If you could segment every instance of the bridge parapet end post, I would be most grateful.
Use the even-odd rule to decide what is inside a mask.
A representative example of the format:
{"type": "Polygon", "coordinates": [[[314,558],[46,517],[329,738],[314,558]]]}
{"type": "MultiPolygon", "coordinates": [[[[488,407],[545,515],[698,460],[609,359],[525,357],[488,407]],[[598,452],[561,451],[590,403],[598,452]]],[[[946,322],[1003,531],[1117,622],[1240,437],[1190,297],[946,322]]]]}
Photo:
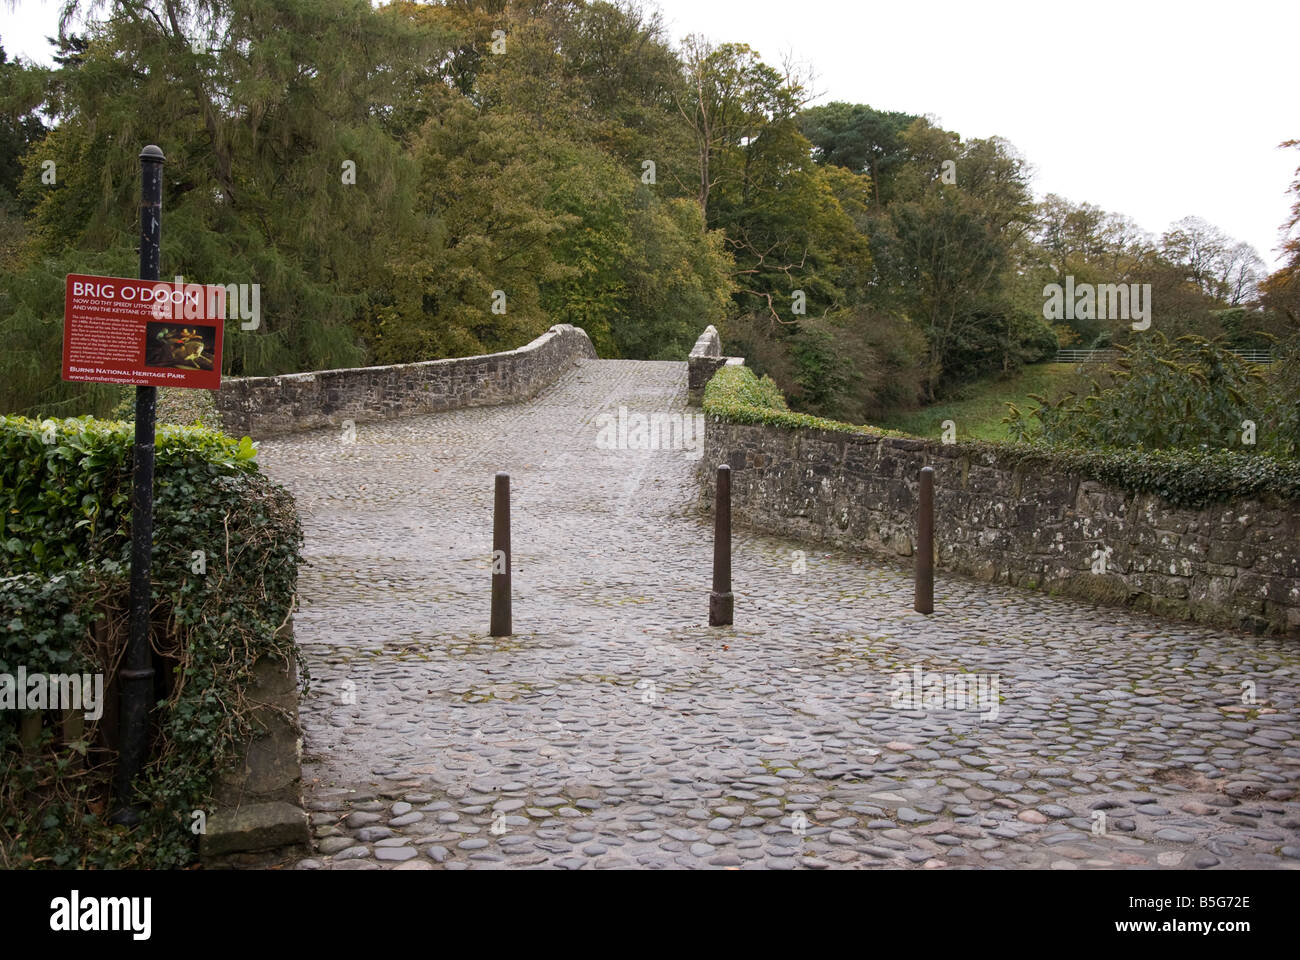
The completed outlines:
{"type": "Polygon", "coordinates": [[[744,358],[728,357],[722,355],[720,335],[714,326],[709,325],[699,337],[688,358],[688,402],[693,405],[699,405],[702,401],[705,387],[715,372],[725,365],[744,364],[744,358]]]}

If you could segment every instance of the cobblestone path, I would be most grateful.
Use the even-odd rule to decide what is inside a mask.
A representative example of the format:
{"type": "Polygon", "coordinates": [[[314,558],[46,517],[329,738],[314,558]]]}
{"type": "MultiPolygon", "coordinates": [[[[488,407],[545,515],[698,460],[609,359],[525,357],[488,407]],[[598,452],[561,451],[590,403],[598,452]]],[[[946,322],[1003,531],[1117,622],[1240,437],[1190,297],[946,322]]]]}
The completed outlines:
{"type": "Polygon", "coordinates": [[[913,614],[908,570],[742,531],[735,537],[736,628],[707,628],[712,523],[694,510],[696,463],[687,452],[601,450],[596,441],[600,413],[685,411],[685,364],[586,360],[533,402],[358,426],[354,445],[324,430],[261,444],[263,468],[296,493],[308,535],[296,632],[309,660],[313,687],[303,701],[306,794],[317,848],[303,869],[679,868],[1169,868],[1300,867],[1300,725],[1297,720],[1299,650],[1294,643],[1227,634],[1027,592],[939,578],[933,617],[913,614]],[[493,473],[513,475],[514,637],[487,637],[493,473]],[[925,695],[919,704],[902,697],[916,669],[925,695]],[[948,701],[931,701],[933,673],[948,683],[948,701]],[[978,683],[964,708],[954,684],[969,677],[978,683]]]}

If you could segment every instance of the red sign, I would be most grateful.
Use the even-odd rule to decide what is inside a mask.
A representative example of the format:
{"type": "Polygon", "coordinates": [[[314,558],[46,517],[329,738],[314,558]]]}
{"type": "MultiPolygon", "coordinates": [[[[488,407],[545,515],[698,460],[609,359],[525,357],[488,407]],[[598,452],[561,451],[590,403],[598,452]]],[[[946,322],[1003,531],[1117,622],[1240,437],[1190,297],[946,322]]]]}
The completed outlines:
{"type": "Polygon", "coordinates": [[[219,390],[223,325],[226,309],[226,288],[219,286],[69,274],[66,279],[63,367],[63,380],[219,390]]]}

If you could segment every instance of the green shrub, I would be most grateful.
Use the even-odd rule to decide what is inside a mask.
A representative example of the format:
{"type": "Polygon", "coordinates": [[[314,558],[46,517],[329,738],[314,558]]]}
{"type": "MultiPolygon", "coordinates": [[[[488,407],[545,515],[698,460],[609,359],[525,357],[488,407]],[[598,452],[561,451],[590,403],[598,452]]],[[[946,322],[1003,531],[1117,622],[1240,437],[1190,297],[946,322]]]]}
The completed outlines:
{"type": "MultiPolygon", "coordinates": [[[[134,427],[132,423],[89,418],[35,421],[19,417],[0,417],[0,575],[23,572],[53,573],[85,557],[129,560],[129,520],[134,427]]],[[[156,433],[155,535],[167,530],[162,521],[167,517],[181,529],[170,528],[169,540],[189,533],[196,525],[180,512],[198,509],[197,501],[217,482],[231,483],[236,476],[256,476],[255,450],[249,438],[238,441],[202,428],[163,425],[156,433]]]]}
{"type": "MultiPolygon", "coordinates": [[[[297,659],[296,646],[281,630],[293,607],[302,536],[292,497],[257,471],[254,446],[198,427],[162,427],[156,437],[152,640],[161,693],[152,717],[155,733],[148,763],[137,782],[145,811],[142,821],[132,828],[108,825],[108,783],[115,757],[97,744],[97,726],[89,720],[83,739],[64,745],[47,726],[34,750],[20,750],[15,712],[0,710],[0,866],[170,867],[186,863],[195,853],[190,812],[210,809],[217,777],[235,745],[251,734],[242,692],[252,678],[252,666],[261,658],[297,659]]],[[[122,648],[130,552],[131,424],[83,418],[44,422],[0,417],[0,672],[102,673],[111,678],[122,648]]]]}
{"type": "Polygon", "coordinates": [[[1273,388],[1256,366],[1240,359],[1221,341],[1188,335],[1170,341],[1157,331],[1128,347],[1118,346],[1122,356],[1100,382],[1093,380],[1087,396],[1068,394],[1054,403],[1032,395],[1038,406],[1028,417],[1012,404],[1006,422],[1013,438],[1024,440],[1040,433],[1043,440],[1073,447],[1100,448],[1234,450],[1288,457],[1296,456],[1300,441],[1288,416],[1300,400],[1295,393],[1273,388]],[[1255,435],[1243,443],[1243,427],[1247,420],[1255,424],[1255,435]]]}
{"type": "Polygon", "coordinates": [[[801,413],[791,412],[780,390],[772,379],[765,376],[760,379],[747,367],[740,365],[729,365],[719,369],[706,386],[702,406],[706,414],[739,423],[768,424],[789,427],[798,427],[883,436],[903,436],[895,432],[868,426],[858,426],[801,413]]]}

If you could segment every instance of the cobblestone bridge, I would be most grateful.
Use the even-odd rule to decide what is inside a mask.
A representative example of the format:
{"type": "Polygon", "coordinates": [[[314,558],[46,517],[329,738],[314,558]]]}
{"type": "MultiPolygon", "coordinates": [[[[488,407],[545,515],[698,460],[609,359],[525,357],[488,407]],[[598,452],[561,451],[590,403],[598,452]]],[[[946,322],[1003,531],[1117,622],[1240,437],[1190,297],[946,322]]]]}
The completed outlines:
{"type": "Polygon", "coordinates": [[[685,451],[604,450],[595,443],[602,412],[686,412],[685,363],[583,360],[533,402],[360,425],[350,445],[335,430],[304,433],[261,444],[263,468],[297,495],[307,536],[297,629],[313,677],[303,706],[306,795],[317,849],[305,869],[680,868],[1300,868],[1300,733],[1296,711],[1300,651],[1283,641],[1231,635],[1030,593],[939,577],[933,617],[914,614],[907,570],[740,531],[735,538],[736,627],[707,628],[712,525],[696,511],[696,463],[685,451]],[[487,635],[493,473],[513,475],[514,637],[496,641],[487,635]],[[930,676],[980,679],[983,700],[930,702],[930,676]],[[900,696],[919,668],[927,698],[913,705],[900,696]]]}

